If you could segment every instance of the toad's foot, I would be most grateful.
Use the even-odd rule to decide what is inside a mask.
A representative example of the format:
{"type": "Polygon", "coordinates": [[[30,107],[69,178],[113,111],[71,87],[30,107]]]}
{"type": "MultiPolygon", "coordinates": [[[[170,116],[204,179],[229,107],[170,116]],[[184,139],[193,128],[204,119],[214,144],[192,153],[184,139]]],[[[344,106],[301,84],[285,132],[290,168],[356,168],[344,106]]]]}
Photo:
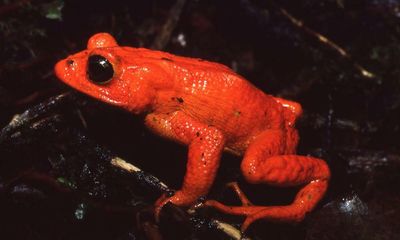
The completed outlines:
{"type": "Polygon", "coordinates": [[[238,194],[243,206],[227,206],[215,200],[209,200],[203,205],[215,208],[224,213],[235,215],[244,215],[246,218],[240,229],[245,232],[250,225],[256,220],[263,219],[278,222],[298,222],[302,220],[308,212],[312,210],[318,202],[323,197],[328,185],[327,181],[319,180],[321,181],[313,181],[300,190],[292,204],[285,206],[253,206],[235,182],[228,185],[238,194]]]}

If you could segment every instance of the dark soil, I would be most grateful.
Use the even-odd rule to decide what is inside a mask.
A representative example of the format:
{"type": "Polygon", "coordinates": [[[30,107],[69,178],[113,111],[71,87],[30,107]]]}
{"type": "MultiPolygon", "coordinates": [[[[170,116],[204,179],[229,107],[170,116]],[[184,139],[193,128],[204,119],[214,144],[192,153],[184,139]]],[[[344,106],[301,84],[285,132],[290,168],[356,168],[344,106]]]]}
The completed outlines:
{"type": "MultiPolygon", "coordinates": [[[[186,148],[153,135],[143,125],[141,118],[76,93],[56,79],[52,67],[60,59],[86,48],[88,37],[99,32],[110,32],[121,45],[159,49],[179,55],[199,58],[222,63],[230,67],[267,93],[300,102],[305,112],[297,124],[301,138],[298,154],[315,156],[325,159],[331,167],[332,178],[328,193],[316,209],[300,224],[281,224],[258,221],[245,234],[253,239],[400,239],[400,70],[397,66],[400,62],[400,0],[305,0],[301,1],[211,0],[82,1],[74,0],[0,0],[0,129],[7,126],[14,116],[28,110],[27,121],[8,131],[3,130],[0,139],[0,239],[230,239],[226,235],[207,225],[210,219],[220,219],[238,228],[244,219],[225,215],[208,209],[202,209],[191,219],[180,209],[170,207],[164,211],[159,225],[153,221],[152,205],[162,192],[141,178],[111,167],[109,161],[112,156],[119,156],[157,177],[174,189],[179,189],[185,170],[186,148]],[[49,103],[48,99],[68,91],[73,91],[63,99],[49,103]]],[[[282,205],[290,203],[298,189],[248,185],[240,175],[240,158],[225,154],[217,178],[208,198],[238,204],[236,197],[224,185],[231,181],[237,181],[254,203],[269,205],[282,205]]]]}

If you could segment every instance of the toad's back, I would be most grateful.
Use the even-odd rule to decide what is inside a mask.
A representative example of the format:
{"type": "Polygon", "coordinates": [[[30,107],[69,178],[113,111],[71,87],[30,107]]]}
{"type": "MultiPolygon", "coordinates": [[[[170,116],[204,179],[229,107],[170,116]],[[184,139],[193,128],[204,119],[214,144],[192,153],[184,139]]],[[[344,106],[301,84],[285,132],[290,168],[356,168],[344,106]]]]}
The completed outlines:
{"type": "Polygon", "coordinates": [[[179,102],[179,109],[194,118],[206,124],[215,126],[224,132],[230,142],[246,141],[249,136],[254,136],[266,129],[279,129],[284,128],[285,122],[285,109],[277,99],[264,93],[225,66],[220,64],[201,60],[194,62],[194,59],[190,59],[169,54],[165,54],[162,59],[168,59],[163,65],[167,72],[170,72],[174,79],[174,97],[170,100],[179,102]]]}

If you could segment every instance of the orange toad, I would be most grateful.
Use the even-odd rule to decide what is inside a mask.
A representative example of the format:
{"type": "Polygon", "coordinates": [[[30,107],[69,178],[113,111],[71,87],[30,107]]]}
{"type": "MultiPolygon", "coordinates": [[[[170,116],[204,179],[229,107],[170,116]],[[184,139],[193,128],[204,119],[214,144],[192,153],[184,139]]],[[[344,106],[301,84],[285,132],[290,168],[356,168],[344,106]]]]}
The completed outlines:
{"type": "Polygon", "coordinates": [[[104,102],[123,108],[135,114],[145,113],[145,125],[157,134],[188,146],[188,156],[187,169],[182,187],[171,197],[163,196],[156,202],[156,216],[166,203],[170,202],[179,206],[190,206],[200,197],[207,194],[216,176],[222,152],[226,151],[243,157],[241,168],[244,178],[251,183],[262,183],[278,186],[290,186],[299,185],[303,186],[291,204],[287,206],[253,206],[236,185],[232,185],[243,202],[243,206],[226,206],[214,200],[207,201],[205,205],[216,208],[226,213],[247,216],[241,230],[245,230],[256,219],[266,219],[276,221],[301,221],[306,213],[312,210],[323,196],[327,189],[331,171],[323,160],[311,157],[295,155],[298,141],[298,134],[295,128],[295,121],[302,113],[301,107],[298,103],[267,95],[227,67],[217,63],[196,59],[176,56],[168,53],[141,48],[119,47],[114,38],[106,33],[99,33],[89,39],[87,49],[71,56],[57,63],[55,71],[59,79],[76,89],[104,102]]]}

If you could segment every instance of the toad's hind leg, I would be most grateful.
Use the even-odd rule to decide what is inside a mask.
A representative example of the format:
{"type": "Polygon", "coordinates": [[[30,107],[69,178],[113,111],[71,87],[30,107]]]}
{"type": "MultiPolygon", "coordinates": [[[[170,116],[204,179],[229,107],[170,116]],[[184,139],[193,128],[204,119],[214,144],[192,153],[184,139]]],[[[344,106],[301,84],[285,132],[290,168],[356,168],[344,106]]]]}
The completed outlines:
{"type": "MultiPolygon", "coordinates": [[[[285,206],[257,206],[246,204],[242,206],[227,206],[213,200],[207,201],[204,205],[213,207],[221,211],[229,214],[246,216],[246,219],[242,226],[242,231],[246,230],[249,225],[256,220],[263,219],[274,221],[281,221],[292,222],[301,221],[307,212],[311,211],[317,204],[323,196],[327,189],[330,176],[330,172],[326,163],[320,159],[311,157],[295,155],[275,155],[281,153],[286,153],[285,149],[282,149],[280,142],[284,142],[279,132],[271,132],[274,130],[269,130],[258,137],[248,148],[245,155],[241,166],[244,177],[251,183],[263,183],[276,186],[289,186],[304,185],[296,196],[292,204],[285,206]]],[[[241,199],[247,199],[240,190],[234,189],[241,199]]]]}

